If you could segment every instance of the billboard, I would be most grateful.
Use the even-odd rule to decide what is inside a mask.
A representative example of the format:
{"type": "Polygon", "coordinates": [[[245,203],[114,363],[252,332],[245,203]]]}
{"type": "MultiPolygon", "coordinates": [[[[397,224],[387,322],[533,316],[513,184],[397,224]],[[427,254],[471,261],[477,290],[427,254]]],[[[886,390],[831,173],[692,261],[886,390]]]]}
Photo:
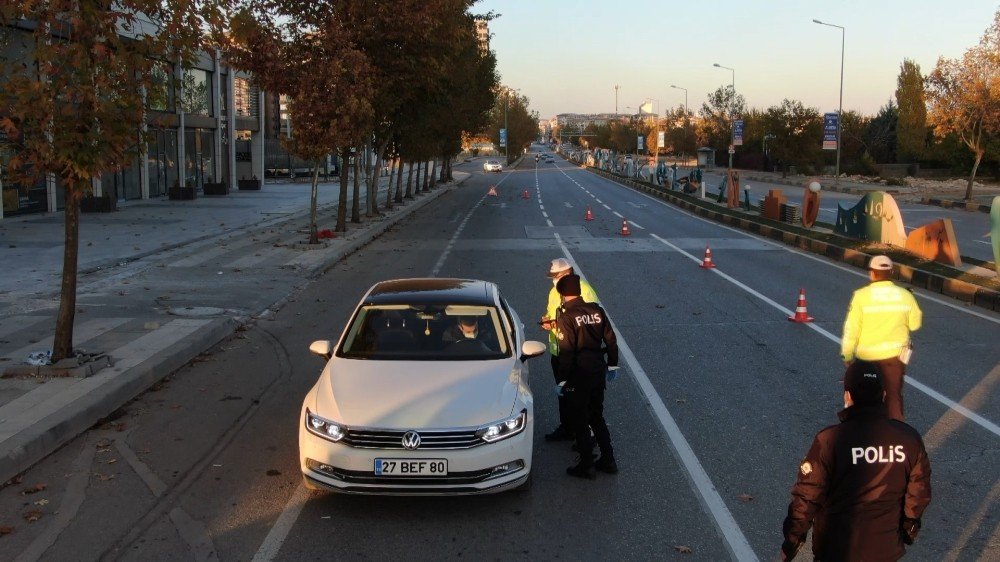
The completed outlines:
{"type": "Polygon", "coordinates": [[[838,148],[837,137],[839,117],[838,113],[826,113],[824,116],[823,141],[822,148],[824,150],[835,150],[838,148]]]}
{"type": "Polygon", "coordinates": [[[734,121],[733,146],[740,146],[743,144],[744,124],[744,120],[740,119],[734,121]]]}
{"type": "Polygon", "coordinates": [[[638,135],[640,136],[637,136],[637,149],[639,150],[643,150],[644,148],[644,138],[642,135],[638,135]]]}
{"type": "Polygon", "coordinates": [[[507,132],[505,128],[501,128],[499,131],[499,143],[500,147],[506,148],[507,144],[507,132]]]}

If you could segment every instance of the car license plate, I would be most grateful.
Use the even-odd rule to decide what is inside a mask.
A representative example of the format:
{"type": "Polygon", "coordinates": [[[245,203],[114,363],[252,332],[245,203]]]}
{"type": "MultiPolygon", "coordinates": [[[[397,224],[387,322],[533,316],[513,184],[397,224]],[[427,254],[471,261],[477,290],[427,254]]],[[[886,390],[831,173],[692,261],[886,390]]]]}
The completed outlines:
{"type": "Polygon", "coordinates": [[[447,459],[381,459],[377,458],[374,462],[374,473],[378,476],[443,476],[447,475],[447,459]]]}

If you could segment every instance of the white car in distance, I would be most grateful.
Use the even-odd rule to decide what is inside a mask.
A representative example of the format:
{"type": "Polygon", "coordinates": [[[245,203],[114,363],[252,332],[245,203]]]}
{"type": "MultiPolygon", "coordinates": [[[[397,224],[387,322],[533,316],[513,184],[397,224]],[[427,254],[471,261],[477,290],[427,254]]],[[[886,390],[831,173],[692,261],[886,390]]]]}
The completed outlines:
{"type": "Polygon", "coordinates": [[[485,172],[502,172],[502,167],[501,163],[497,160],[488,160],[483,164],[483,168],[485,172]]]}
{"type": "Polygon", "coordinates": [[[475,280],[427,278],[384,281],[375,285],[364,295],[338,342],[315,341],[309,351],[328,359],[319,379],[303,400],[299,430],[300,465],[307,488],[365,494],[434,495],[488,493],[530,486],[533,434],[533,400],[528,381],[527,359],[545,353],[545,343],[525,340],[522,322],[493,283],[475,280]]]}

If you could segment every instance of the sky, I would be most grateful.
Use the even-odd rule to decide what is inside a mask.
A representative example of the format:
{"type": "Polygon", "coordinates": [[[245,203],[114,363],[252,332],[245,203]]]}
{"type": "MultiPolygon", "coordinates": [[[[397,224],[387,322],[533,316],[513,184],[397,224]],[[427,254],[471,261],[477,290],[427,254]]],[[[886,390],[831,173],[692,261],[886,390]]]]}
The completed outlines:
{"type": "Polygon", "coordinates": [[[733,81],[733,72],[713,66],[713,62],[735,69],[735,88],[751,108],[765,109],[789,98],[824,112],[837,111],[840,84],[841,30],[813,23],[813,18],[844,27],[843,111],[855,110],[871,116],[894,95],[901,63],[907,58],[916,62],[925,76],[933,70],[939,57],[959,58],[979,41],[1000,8],[1000,3],[989,0],[757,0],[700,2],[693,0],[482,0],[472,8],[475,13],[495,12],[500,16],[490,23],[491,47],[496,53],[502,83],[530,98],[530,108],[546,119],[561,113],[615,112],[615,84],[619,84],[618,112],[634,114],[645,99],[653,99],[656,113],[685,104],[684,91],[669,86],[688,88],[688,104],[696,112],[710,92],[733,81]]]}

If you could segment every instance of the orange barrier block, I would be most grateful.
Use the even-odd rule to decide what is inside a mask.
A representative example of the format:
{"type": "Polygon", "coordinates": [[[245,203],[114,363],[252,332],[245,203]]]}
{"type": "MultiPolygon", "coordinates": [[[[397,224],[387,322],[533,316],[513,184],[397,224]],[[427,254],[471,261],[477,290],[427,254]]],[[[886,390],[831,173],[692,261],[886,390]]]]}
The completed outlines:
{"type": "Polygon", "coordinates": [[[765,197],[762,212],[764,217],[772,220],[781,221],[781,207],[783,204],[787,204],[787,198],[780,189],[771,189],[765,197]]]}
{"type": "Polygon", "coordinates": [[[962,264],[957,242],[951,219],[940,219],[913,230],[906,238],[905,248],[921,257],[957,267],[962,264]]]}

